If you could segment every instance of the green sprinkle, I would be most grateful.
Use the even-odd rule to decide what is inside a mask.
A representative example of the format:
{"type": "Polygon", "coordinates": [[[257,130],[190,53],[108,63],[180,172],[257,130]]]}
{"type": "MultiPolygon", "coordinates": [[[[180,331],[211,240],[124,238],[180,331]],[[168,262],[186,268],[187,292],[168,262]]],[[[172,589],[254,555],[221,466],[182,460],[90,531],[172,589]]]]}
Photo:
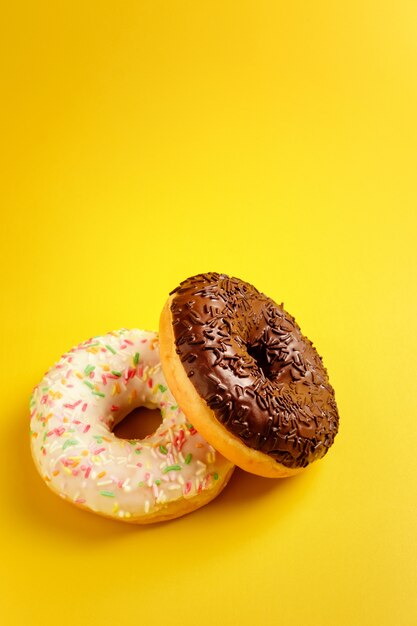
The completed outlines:
{"type": "Polygon", "coordinates": [[[67,440],[66,440],[62,448],[63,450],[71,446],[77,445],[78,443],[78,441],[74,439],[69,439],[67,440]]]}
{"type": "Polygon", "coordinates": [[[178,409],[178,405],[173,405],[169,408],[171,408],[171,410],[176,410],[178,409]]]}
{"type": "Polygon", "coordinates": [[[122,372],[117,371],[113,370],[112,369],[111,374],[115,376],[120,377],[122,376],[122,372]]]}
{"type": "Polygon", "coordinates": [[[140,355],[139,351],[138,353],[137,351],[134,356],[133,361],[134,365],[137,365],[139,361],[140,355]]]}
{"type": "Polygon", "coordinates": [[[87,349],[91,347],[95,347],[101,344],[99,343],[101,342],[95,342],[91,343],[85,346],[86,350],[87,349]]]}
{"type": "Polygon", "coordinates": [[[167,387],[161,384],[159,384],[158,387],[161,393],[164,393],[167,389],[167,387]]]}
{"type": "Polygon", "coordinates": [[[100,494],[101,495],[107,497],[115,497],[115,496],[114,492],[110,491],[106,491],[104,490],[99,492],[100,494]]]}
{"type": "Polygon", "coordinates": [[[102,436],[100,435],[96,435],[95,434],[94,439],[96,439],[97,443],[100,443],[101,445],[102,441],[102,436]]]}
{"type": "Polygon", "coordinates": [[[177,464],[175,465],[173,465],[165,467],[162,471],[165,474],[171,471],[179,471],[181,470],[181,466],[177,464]]]}
{"type": "Polygon", "coordinates": [[[135,454],[141,454],[141,449],[135,449],[135,454]]]}
{"type": "Polygon", "coordinates": [[[185,462],[187,465],[190,464],[192,458],[192,454],[190,453],[186,456],[185,461],[185,462]]]}
{"type": "Polygon", "coordinates": [[[213,475],[214,480],[218,480],[218,476],[219,477],[217,472],[216,471],[213,475]]]}
{"type": "Polygon", "coordinates": [[[190,423],[186,425],[189,430],[192,430],[194,428],[192,424],[190,424],[190,423]]]}
{"type": "Polygon", "coordinates": [[[116,354],[116,351],[108,344],[105,345],[105,346],[112,354],[116,354]]]}
{"type": "Polygon", "coordinates": [[[138,481],[138,487],[143,487],[145,486],[145,482],[144,481],[140,481],[139,483],[138,481]]]}
{"type": "Polygon", "coordinates": [[[43,387],[42,390],[45,394],[48,390],[48,387],[43,387]]]}
{"type": "Polygon", "coordinates": [[[168,452],[167,448],[165,446],[161,445],[159,447],[160,452],[166,455],[168,452]]]}
{"type": "Polygon", "coordinates": [[[161,480],[157,479],[154,481],[157,486],[159,486],[161,484],[161,480]]]}
{"type": "Polygon", "coordinates": [[[94,389],[94,385],[90,382],[85,380],[82,382],[91,389],[94,389]]]}
{"type": "Polygon", "coordinates": [[[89,375],[93,370],[94,372],[95,366],[90,364],[85,367],[84,372],[87,375],[89,375]]]}
{"type": "Polygon", "coordinates": [[[105,395],[105,394],[101,392],[97,391],[93,391],[92,394],[101,397],[103,397],[104,399],[105,395]]]}
{"type": "Polygon", "coordinates": [[[134,445],[138,444],[137,443],[137,441],[135,440],[129,440],[129,444],[134,445]]]}

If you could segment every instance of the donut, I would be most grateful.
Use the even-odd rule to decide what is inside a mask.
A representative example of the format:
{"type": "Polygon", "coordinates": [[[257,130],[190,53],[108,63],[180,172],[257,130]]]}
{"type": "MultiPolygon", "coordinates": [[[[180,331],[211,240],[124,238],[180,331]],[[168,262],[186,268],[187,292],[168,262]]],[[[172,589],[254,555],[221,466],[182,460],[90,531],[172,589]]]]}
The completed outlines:
{"type": "Polygon", "coordinates": [[[43,380],[34,388],[31,398],[31,450],[36,467],[50,489],[68,501],[82,508],[107,517],[132,523],[149,523],[175,518],[202,506],[217,496],[227,483],[234,467],[201,437],[178,406],[167,385],[161,368],[157,333],[122,329],[89,340],[70,350],[44,376],[43,380]],[[111,429],[134,409],[141,406],[160,409],[162,421],[156,432],[143,439],[124,440],[115,436],[111,429]]]}
{"type": "Polygon", "coordinates": [[[333,442],[338,429],[339,418],[333,390],[320,357],[310,341],[303,336],[294,318],[279,305],[248,283],[225,274],[207,273],[188,278],[172,291],[161,314],[160,325],[160,346],[162,367],[171,390],[181,408],[199,431],[215,448],[236,465],[252,473],[268,477],[290,476],[297,473],[314,461],[323,457],[333,442]]]}

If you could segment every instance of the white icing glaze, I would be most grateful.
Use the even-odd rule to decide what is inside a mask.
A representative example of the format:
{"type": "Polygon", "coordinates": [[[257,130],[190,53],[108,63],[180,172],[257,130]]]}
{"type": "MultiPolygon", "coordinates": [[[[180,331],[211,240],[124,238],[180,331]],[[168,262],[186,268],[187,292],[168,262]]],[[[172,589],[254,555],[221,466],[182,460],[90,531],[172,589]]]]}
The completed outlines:
{"type": "Polygon", "coordinates": [[[62,356],[59,362],[47,372],[33,392],[31,400],[31,437],[33,458],[42,477],[53,491],[78,505],[100,514],[128,521],[156,515],[181,499],[196,499],[206,492],[206,501],[211,490],[215,496],[219,491],[219,482],[229,479],[232,465],[211,447],[193,428],[177,405],[167,386],[160,366],[158,336],[153,332],[123,329],[86,341],[62,356]],[[161,409],[162,422],[155,433],[142,440],[127,441],[116,437],[110,430],[135,408],[142,406],[161,409]]]}

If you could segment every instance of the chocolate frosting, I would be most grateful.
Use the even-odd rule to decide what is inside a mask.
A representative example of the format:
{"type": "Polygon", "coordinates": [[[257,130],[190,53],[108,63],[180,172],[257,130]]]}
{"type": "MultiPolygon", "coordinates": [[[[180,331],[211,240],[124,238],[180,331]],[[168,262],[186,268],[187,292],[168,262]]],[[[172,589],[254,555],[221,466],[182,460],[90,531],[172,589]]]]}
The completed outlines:
{"type": "Polygon", "coordinates": [[[213,411],[216,418],[246,445],[269,455],[285,466],[292,468],[304,467],[325,455],[337,432],[339,419],[334,394],[321,359],[310,341],[303,336],[297,323],[282,307],[247,283],[224,274],[208,273],[186,279],[175,289],[171,307],[176,350],[187,374],[199,394],[213,411]]]}

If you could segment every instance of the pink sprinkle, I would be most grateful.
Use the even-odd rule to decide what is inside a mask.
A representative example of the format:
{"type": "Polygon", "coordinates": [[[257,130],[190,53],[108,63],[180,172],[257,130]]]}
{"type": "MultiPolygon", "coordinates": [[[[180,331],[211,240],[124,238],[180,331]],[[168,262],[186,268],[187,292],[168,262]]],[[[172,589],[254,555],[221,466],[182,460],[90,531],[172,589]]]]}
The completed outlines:
{"type": "Polygon", "coordinates": [[[72,420],[72,423],[78,425],[82,423],[78,420],[72,420]]]}
{"type": "Polygon", "coordinates": [[[123,486],[123,482],[125,481],[120,480],[117,484],[118,488],[120,488],[120,490],[123,486]]]}
{"type": "Polygon", "coordinates": [[[141,378],[143,377],[143,367],[142,365],[138,367],[137,374],[138,377],[141,378]]]}
{"type": "Polygon", "coordinates": [[[87,479],[89,476],[91,471],[91,467],[89,466],[85,472],[85,478],[87,479]]]}
{"type": "Polygon", "coordinates": [[[47,401],[47,395],[43,395],[41,399],[41,404],[45,404],[47,401]]]}
{"type": "Polygon", "coordinates": [[[88,432],[88,431],[90,428],[90,424],[87,424],[84,429],[83,431],[84,433],[88,432]]]}
{"type": "Polygon", "coordinates": [[[181,451],[181,449],[185,441],[185,435],[184,430],[180,429],[178,436],[177,435],[174,439],[174,446],[178,449],[176,450],[181,451]]]}
{"type": "Polygon", "coordinates": [[[94,371],[91,371],[89,374],[89,378],[92,379],[94,378],[94,371]]]}
{"type": "Polygon", "coordinates": [[[144,478],[147,482],[148,479],[149,481],[150,475],[147,471],[147,474],[146,472],[144,478]]]}
{"type": "Polygon", "coordinates": [[[93,453],[95,455],[97,455],[106,450],[105,449],[103,446],[102,448],[100,448],[96,449],[93,453]]]}
{"type": "Polygon", "coordinates": [[[112,405],[111,407],[111,411],[118,411],[119,409],[119,407],[115,405],[112,405]]]}
{"type": "Polygon", "coordinates": [[[67,371],[66,378],[69,378],[70,377],[72,373],[72,369],[70,369],[67,371]]]}
{"type": "Polygon", "coordinates": [[[52,429],[52,430],[48,432],[46,436],[49,437],[53,434],[55,434],[55,429],[52,429]]]}
{"type": "Polygon", "coordinates": [[[192,485],[193,484],[189,481],[188,481],[185,486],[184,493],[185,495],[189,493],[191,489],[192,485]]]}
{"type": "Polygon", "coordinates": [[[147,341],[147,339],[143,339],[142,338],[141,343],[146,343],[147,341]]]}
{"type": "Polygon", "coordinates": [[[66,408],[72,409],[72,410],[76,408],[81,402],[81,400],[79,400],[73,404],[71,404],[67,403],[63,405],[66,408]]]}
{"type": "Polygon", "coordinates": [[[133,342],[127,339],[123,340],[126,341],[124,342],[130,345],[133,345],[133,342]]]}
{"type": "Polygon", "coordinates": [[[139,462],[137,463],[136,464],[137,467],[142,467],[142,463],[139,462]]]}
{"type": "Polygon", "coordinates": [[[124,344],[120,346],[121,351],[122,350],[127,348],[127,346],[128,345],[124,344]]]}
{"type": "Polygon", "coordinates": [[[74,501],[77,502],[75,503],[82,504],[86,502],[86,499],[82,498],[78,498],[74,501]]]}
{"type": "Polygon", "coordinates": [[[84,403],[82,409],[83,412],[85,412],[87,408],[87,403],[84,403]]]}
{"type": "Polygon", "coordinates": [[[102,377],[103,384],[106,385],[107,383],[107,379],[105,374],[102,374],[101,378],[102,377]]]}
{"type": "Polygon", "coordinates": [[[153,387],[153,382],[152,378],[149,378],[148,381],[148,387],[151,388],[153,387]]]}
{"type": "Polygon", "coordinates": [[[75,476],[77,476],[79,472],[78,470],[74,469],[72,471],[72,475],[75,476]]]}
{"type": "Polygon", "coordinates": [[[126,381],[130,380],[132,378],[136,375],[136,368],[129,368],[125,371],[125,375],[124,376],[126,381]]]}

